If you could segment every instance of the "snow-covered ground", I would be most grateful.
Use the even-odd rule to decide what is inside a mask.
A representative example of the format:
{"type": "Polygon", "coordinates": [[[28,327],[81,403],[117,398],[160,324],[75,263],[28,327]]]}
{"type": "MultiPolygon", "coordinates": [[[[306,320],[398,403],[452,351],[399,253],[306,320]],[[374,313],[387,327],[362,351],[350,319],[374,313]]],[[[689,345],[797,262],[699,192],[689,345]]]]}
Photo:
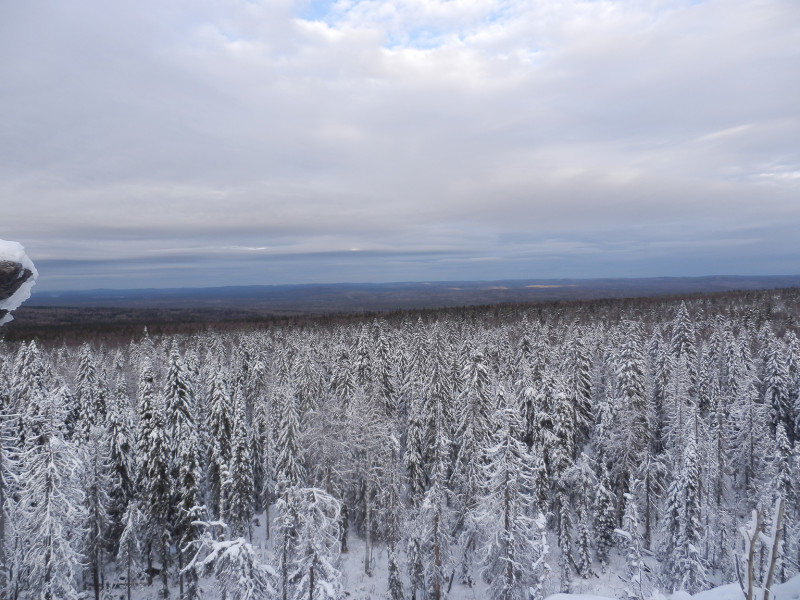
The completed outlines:
{"type": "MultiPolygon", "coordinates": [[[[666,596],[656,592],[653,596],[653,600],[665,599],[666,600],[744,600],[744,595],[738,583],[724,585],[692,595],[685,592],[679,592],[666,596]]],[[[800,574],[784,583],[774,586],[771,596],[774,600],[800,600],[800,574]]],[[[554,594],[544,600],[613,600],[613,596],[582,594],[554,594]]],[[[757,587],[756,600],[763,598],[763,590],[757,587]]]]}
{"type": "Polygon", "coordinates": [[[30,297],[32,288],[36,281],[38,273],[33,263],[26,253],[23,246],[16,242],[7,241],[0,239],[0,262],[4,261],[15,262],[21,264],[25,268],[31,271],[33,274],[17,291],[8,298],[4,300],[0,300],[0,309],[9,311],[9,314],[0,318],[0,325],[13,319],[10,312],[19,307],[22,303],[30,297]]]}
{"type": "MultiPolygon", "coordinates": [[[[667,596],[657,593],[653,594],[653,599],[678,600],[744,600],[744,595],[738,584],[727,584],[692,595],[684,592],[678,592],[667,596]]],[[[800,574],[784,583],[774,586],[771,596],[774,600],[800,600],[800,574]]],[[[583,594],[563,594],[559,593],[550,596],[544,600],[614,600],[613,596],[583,594]]],[[[759,587],[754,598],[758,600],[763,597],[763,592],[759,587]]]]}
{"type": "MultiPolygon", "coordinates": [[[[339,567],[342,573],[344,596],[347,600],[376,600],[388,598],[388,553],[385,545],[376,545],[372,557],[372,575],[367,575],[364,570],[365,556],[365,542],[351,530],[348,540],[349,551],[341,555],[339,567]]],[[[544,600],[617,600],[623,597],[624,583],[617,574],[624,571],[624,566],[613,564],[603,572],[589,579],[574,578],[572,584],[573,594],[557,593],[547,596],[544,600]]],[[[713,588],[693,595],[683,592],[665,594],[656,590],[651,593],[649,600],[744,600],[744,595],[737,582],[713,588]]],[[[257,525],[252,532],[252,544],[268,564],[276,565],[272,545],[275,539],[276,526],[274,522],[275,513],[274,506],[272,512],[273,523],[271,539],[266,539],[263,513],[256,518],[257,525]]],[[[455,580],[446,598],[450,600],[483,600],[487,597],[485,584],[479,581],[471,589],[455,580]]],[[[800,574],[784,583],[775,586],[770,600],[800,600],[800,574]]],[[[132,594],[132,600],[157,600],[160,596],[160,583],[157,579],[152,586],[147,587],[139,584],[132,594]]],[[[218,590],[212,577],[201,579],[204,600],[219,600],[218,590]]],[[[107,600],[126,600],[125,588],[116,586],[109,589],[103,597],[107,600]]],[[[558,586],[558,578],[551,570],[549,585],[551,589],[558,586]]],[[[755,600],[762,600],[762,590],[757,588],[755,600]]],[[[177,583],[170,597],[178,597],[177,583]]],[[[114,574],[109,572],[108,583],[114,582],[114,574]]],[[[410,598],[410,589],[405,589],[406,598],[410,598]]]]}

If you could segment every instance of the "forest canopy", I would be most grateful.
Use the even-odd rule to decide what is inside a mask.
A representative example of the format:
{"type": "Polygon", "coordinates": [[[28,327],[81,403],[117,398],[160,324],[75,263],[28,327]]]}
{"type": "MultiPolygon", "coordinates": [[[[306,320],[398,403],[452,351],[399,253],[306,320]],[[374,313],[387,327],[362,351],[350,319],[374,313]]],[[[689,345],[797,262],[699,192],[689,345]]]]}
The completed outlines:
{"type": "Polygon", "coordinates": [[[161,594],[197,599],[203,590],[229,598],[340,598],[347,591],[342,556],[357,539],[363,569],[391,599],[454,597],[473,586],[485,598],[540,598],[610,571],[618,575],[621,595],[647,599],[654,590],[695,592],[738,579],[746,551],[740,531],[755,509],[763,536],[753,536],[754,577],[765,582],[775,548],[774,583],[797,574],[800,463],[798,291],[784,290],[674,300],[606,301],[491,307],[262,324],[235,330],[137,336],[126,343],[106,343],[96,335],[80,344],[46,345],[32,341],[0,344],[0,515],[0,584],[6,597],[76,599],[86,590],[150,589],[161,594]],[[777,498],[786,502],[781,520],[771,512],[777,498]]]}

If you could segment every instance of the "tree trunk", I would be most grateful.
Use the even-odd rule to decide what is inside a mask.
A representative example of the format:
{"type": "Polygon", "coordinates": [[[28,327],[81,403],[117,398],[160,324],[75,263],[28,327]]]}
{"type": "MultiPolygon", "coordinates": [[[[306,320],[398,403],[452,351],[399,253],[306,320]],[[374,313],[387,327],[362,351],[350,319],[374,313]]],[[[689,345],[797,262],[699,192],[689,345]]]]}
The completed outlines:
{"type": "Polygon", "coordinates": [[[183,567],[182,554],[180,547],[180,540],[178,543],[178,549],[177,553],[178,563],[179,587],[179,597],[181,600],[185,600],[184,589],[184,578],[182,570],[183,567]]]}
{"type": "Polygon", "coordinates": [[[92,578],[94,593],[95,600],[100,600],[100,575],[99,550],[96,548],[94,548],[92,554],[92,563],[91,568],[92,574],[92,578]]]}
{"type": "Polygon", "coordinates": [[[773,582],[780,544],[783,532],[783,525],[785,505],[783,497],[779,497],[776,503],[776,508],[774,521],[772,525],[772,546],[769,559],[769,564],[767,576],[763,588],[763,600],[769,600],[771,589],[773,582]]]}
{"type": "Polygon", "coordinates": [[[651,545],[651,476],[649,472],[645,478],[645,520],[644,543],[646,548],[650,549],[651,545]]]}
{"type": "MultiPolygon", "coordinates": [[[[505,596],[504,600],[509,600],[512,589],[513,591],[514,577],[514,557],[510,547],[506,545],[506,567],[504,592],[505,596]]],[[[504,527],[506,542],[512,538],[512,524],[510,518],[510,496],[508,478],[506,475],[504,495],[504,527]]]]}
{"type": "MultiPolygon", "coordinates": [[[[4,479],[2,473],[5,469],[5,454],[0,454],[0,489],[0,597],[6,598],[7,574],[7,558],[5,548],[5,531],[6,527],[5,514],[5,508],[6,500],[4,479]]],[[[0,448],[0,453],[4,451],[0,448]]]]}
{"type": "Polygon", "coordinates": [[[434,522],[433,526],[434,532],[434,562],[436,574],[433,583],[433,600],[440,600],[441,596],[441,584],[440,580],[441,568],[441,553],[440,542],[438,534],[439,530],[439,516],[438,510],[434,517],[434,522]]]}
{"type": "Polygon", "coordinates": [[[153,568],[152,547],[152,543],[148,541],[146,553],[147,557],[147,565],[146,569],[147,577],[147,586],[149,587],[153,582],[153,568]]]}
{"type": "Polygon", "coordinates": [[[128,554],[126,569],[126,582],[127,600],[131,600],[132,586],[131,582],[132,570],[132,560],[129,552],[128,554]]]}
{"type": "Polygon", "coordinates": [[[162,598],[169,598],[169,592],[168,571],[167,567],[169,555],[169,545],[165,538],[162,542],[162,564],[161,569],[162,587],[161,594],[162,598]]]}
{"type": "Polygon", "coordinates": [[[372,539],[371,530],[372,526],[371,521],[371,512],[370,489],[368,478],[365,482],[365,491],[364,495],[365,509],[365,548],[364,571],[368,576],[372,575],[371,563],[372,547],[372,539]]]}

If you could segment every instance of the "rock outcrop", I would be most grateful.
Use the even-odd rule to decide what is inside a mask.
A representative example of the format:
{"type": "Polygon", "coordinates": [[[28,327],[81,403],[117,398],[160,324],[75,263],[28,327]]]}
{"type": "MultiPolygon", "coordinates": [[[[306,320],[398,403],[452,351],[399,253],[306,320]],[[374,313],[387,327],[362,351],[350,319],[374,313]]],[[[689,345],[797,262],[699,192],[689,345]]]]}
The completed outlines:
{"type": "Polygon", "coordinates": [[[32,262],[25,253],[23,247],[17,243],[0,240],[0,325],[11,320],[10,312],[16,308],[30,296],[30,291],[38,274],[32,262]]]}
{"type": "MultiPolygon", "coordinates": [[[[0,307],[7,300],[13,296],[21,287],[33,277],[33,272],[19,263],[10,261],[0,260],[0,307]]],[[[0,321],[8,314],[8,310],[0,308],[0,321]]]]}

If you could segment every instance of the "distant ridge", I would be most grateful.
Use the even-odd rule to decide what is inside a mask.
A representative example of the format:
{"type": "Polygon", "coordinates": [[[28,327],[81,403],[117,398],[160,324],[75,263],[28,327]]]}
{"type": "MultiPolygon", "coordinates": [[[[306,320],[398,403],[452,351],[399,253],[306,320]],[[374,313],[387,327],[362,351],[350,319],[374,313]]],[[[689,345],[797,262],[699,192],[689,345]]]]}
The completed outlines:
{"type": "Polygon", "coordinates": [[[317,284],[234,286],[201,288],[147,289],[111,290],[107,289],[33,293],[27,307],[89,307],[154,309],[177,308],[235,309],[260,313],[289,314],[317,314],[345,312],[379,311],[416,308],[434,308],[503,303],[682,295],[740,290],[758,290],[800,287],[800,275],[783,276],[722,276],[688,277],[574,279],[543,279],[476,281],[317,284]]]}

